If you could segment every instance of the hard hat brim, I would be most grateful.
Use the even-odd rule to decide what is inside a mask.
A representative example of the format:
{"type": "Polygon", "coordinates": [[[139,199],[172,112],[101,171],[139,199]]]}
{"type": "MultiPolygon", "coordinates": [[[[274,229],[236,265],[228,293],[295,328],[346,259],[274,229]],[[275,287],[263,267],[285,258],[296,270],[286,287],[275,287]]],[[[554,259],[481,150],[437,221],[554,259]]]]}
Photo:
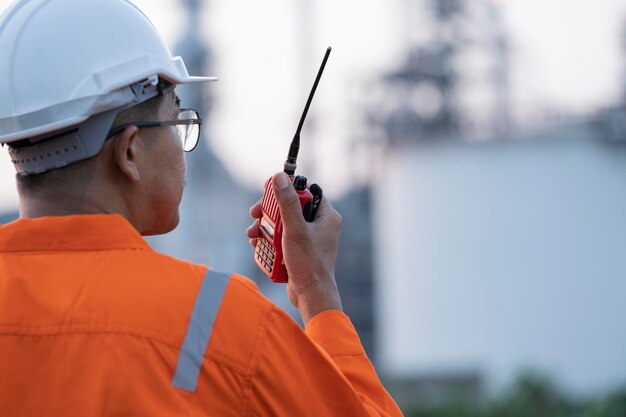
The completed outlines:
{"type": "Polygon", "coordinates": [[[177,83],[180,84],[188,84],[195,83],[210,82],[214,82],[219,80],[219,78],[217,77],[209,77],[191,76],[185,81],[181,81],[177,83]]]}

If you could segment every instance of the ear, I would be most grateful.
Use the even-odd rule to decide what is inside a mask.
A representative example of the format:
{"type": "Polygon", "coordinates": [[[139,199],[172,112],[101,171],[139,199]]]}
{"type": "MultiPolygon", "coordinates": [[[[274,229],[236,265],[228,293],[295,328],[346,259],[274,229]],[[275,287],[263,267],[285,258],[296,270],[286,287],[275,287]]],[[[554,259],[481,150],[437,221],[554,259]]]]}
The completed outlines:
{"type": "Polygon", "coordinates": [[[132,182],[139,182],[140,179],[138,163],[139,133],[139,129],[135,126],[130,126],[113,138],[113,156],[116,164],[124,175],[132,182]]]}

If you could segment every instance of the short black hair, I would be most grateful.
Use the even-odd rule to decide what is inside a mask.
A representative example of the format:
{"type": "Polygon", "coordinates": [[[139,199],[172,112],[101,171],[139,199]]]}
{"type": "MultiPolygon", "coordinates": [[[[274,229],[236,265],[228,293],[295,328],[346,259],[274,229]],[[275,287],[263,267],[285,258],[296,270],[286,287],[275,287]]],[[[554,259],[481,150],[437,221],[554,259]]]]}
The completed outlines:
{"type": "MultiPolygon", "coordinates": [[[[76,162],[65,167],[55,169],[39,174],[33,174],[25,176],[18,174],[16,176],[16,180],[18,191],[20,195],[32,195],[42,191],[49,190],[75,188],[83,186],[86,180],[90,178],[93,173],[95,155],[94,157],[76,162]]],[[[143,121],[154,121],[158,117],[159,111],[165,99],[165,93],[171,89],[172,84],[165,80],[159,79],[158,87],[159,91],[159,95],[137,105],[123,110],[117,115],[111,127],[110,131],[122,124],[143,121]]]]}

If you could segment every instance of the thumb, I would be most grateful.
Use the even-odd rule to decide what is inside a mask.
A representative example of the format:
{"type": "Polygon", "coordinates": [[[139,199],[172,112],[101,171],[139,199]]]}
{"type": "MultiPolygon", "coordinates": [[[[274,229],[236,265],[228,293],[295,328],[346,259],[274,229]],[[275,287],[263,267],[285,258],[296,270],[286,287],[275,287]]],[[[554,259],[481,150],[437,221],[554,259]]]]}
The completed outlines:
{"type": "Polygon", "coordinates": [[[282,218],[285,225],[305,224],[305,220],[303,216],[301,207],[298,195],[293,186],[290,179],[286,174],[281,172],[273,176],[273,188],[281,213],[282,218]]]}

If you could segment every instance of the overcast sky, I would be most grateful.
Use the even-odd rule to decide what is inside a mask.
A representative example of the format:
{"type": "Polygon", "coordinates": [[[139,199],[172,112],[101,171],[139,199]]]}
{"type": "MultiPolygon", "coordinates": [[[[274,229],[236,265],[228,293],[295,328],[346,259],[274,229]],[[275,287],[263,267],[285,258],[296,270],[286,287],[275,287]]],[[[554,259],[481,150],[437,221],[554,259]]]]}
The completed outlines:
{"type": "MultiPolygon", "coordinates": [[[[314,2],[287,0],[267,0],[263,2],[213,0],[203,9],[203,34],[214,50],[215,60],[212,73],[220,77],[220,82],[211,86],[216,102],[210,129],[212,145],[234,176],[251,187],[262,184],[265,178],[280,169],[306,97],[325,48],[332,44],[333,52],[312,109],[317,128],[303,139],[303,162],[331,195],[340,193],[350,183],[337,179],[337,169],[344,160],[351,115],[348,90],[375,78],[377,74],[398,65],[407,45],[407,24],[403,1],[375,0],[319,0],[314,2]]],[[[619,34],[626,17],[626,0],[493,0],[504,17],[512,45],[513,61],[512,87],[515,105],[528,107],[549,105],[567,112],[586,112],[616,102],[623,84],[621,75],[623,59],[620,53],[619,34]]],[[[186,30],[183,0],[135,0],[159,29],[168,44],[172,47],[186,30]]],[[[13,170],[5,151],[0,156],[0,210],[16,208],[13,170]]],[[[11,2],[0,0],[0,10],[11,2]]]]}

